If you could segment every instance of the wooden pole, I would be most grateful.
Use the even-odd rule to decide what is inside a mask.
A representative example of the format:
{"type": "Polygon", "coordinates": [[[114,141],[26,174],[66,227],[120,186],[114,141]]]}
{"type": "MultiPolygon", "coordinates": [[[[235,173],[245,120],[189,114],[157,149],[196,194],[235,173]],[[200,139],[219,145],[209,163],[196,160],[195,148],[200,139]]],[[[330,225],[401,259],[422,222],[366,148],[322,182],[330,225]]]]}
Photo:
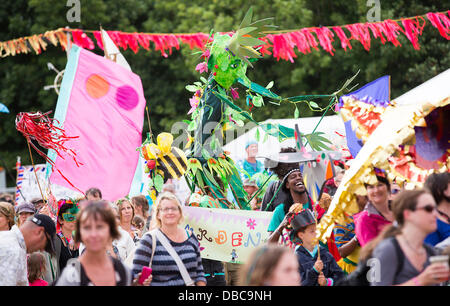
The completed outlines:
{"type": "Polygon", "coordinates": [[[153,141],[153,135],[151,127],[151,124],[148,111],[148,107],[146,105],[146,110],[147,118],[149,126],[149,130],[152,143],[153,141]]]}
{"type": "Polygon", "coordinates": [[[45,198],[40,185],[39,180],[37,176],[36,168],[34,164],[34,162],[32,156],[30,145],[30,141],[27,137],[27,141],[30,157],[31,161],[35,175],[38,186],[42,197],[42,201],[43,199],[44,203],[48,203],[47,202],[45,198]]]}

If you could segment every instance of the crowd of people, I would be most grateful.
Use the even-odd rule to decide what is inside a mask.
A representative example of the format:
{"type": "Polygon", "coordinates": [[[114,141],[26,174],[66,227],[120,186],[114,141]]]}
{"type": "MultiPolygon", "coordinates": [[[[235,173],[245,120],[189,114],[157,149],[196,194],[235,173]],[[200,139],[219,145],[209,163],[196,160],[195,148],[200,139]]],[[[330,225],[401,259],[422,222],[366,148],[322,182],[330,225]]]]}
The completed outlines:
{"type": "MultiPolygon", "coordinates": [[[[48,204],[40,198],[16,206],[12,195],[6,194],[0,195],[0,285],[61,286],[107,285],[130,286],[223,286],[227,285],[266,286],[288,285],[293,286],[412,285],[449,285],[450,223],[450,173],[431,174],[427,179],[423,189],[403,190],[389,181],[385,175],[377,173],[377,184],[366,184],[366,195],[357,195],[358,212],[354,214],[345,213],[344,218],[336,225],[326,244],[316,239],[317,224],[328,209],[345,171],[345,163],[325,186],[318,202],[314,203],[309,195],[298,163],[281,163],[269,170],[279,178],[271,183],[264,194],[254,195],[261,187],[251,178],[259,171],[265,171],[253,159],[257,152],[257,143],[249,143],[246,149],[251,157],[247,163],[242,163],[241,177],[253,210],[273,212],[269,226],[267,243],[254,249],[246,263],[226,263],[201,257],[199,241],[194,233],[181,227],[185,202],[180,200],[168,186],[151,205],[145,196],[123,198],[113,202],[103,200],[101,190],[94,188],[87,190],[83,199],[59,199],[57,214],[51,214],[48,204]]],[[[295,148],[283,148],[281,152],[295,152],[295,148]]]]}

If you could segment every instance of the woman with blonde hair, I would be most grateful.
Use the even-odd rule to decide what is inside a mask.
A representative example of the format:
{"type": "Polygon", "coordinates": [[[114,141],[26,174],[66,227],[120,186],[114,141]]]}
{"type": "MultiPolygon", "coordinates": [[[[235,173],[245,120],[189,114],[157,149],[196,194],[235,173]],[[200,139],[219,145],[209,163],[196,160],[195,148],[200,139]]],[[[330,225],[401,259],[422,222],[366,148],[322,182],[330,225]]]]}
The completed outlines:
{"type": "Polygon", "coordinates": [[[250,258],[240,271],[240,278],[239,282],[241,286],[299,286],[301,281],[299,270],[299,266],[297,257],[291,249],[284,246],[273,244],[269,244],[255,249],[250,256],[250,258]]]}
{"type": "Polygon", "coordinates": [[[14,219],[15,215],[15,213],[14,206],[8,202],[0,202],[0,231],[6,231],[10,230],[15,223],[14,219]]]}
{"type": "Polygon", "coordinates": [[[135,208],[131,201],[125,198],[117,200],[115,204],[117,205],[119,212],[119,216],[120,222],[119,224],[122,229],[129,233],[135,244],[139,241],[140,234],[138,229],[133,226],[132,222],[135,215],[135,208]]]}
{"type": "Polygon", "coordinates": [[[180,286],[189,285],[204,286],[206,283],[200,253],[199,243],[195,235],[179,226],[183,219],[183,209],[179,201],[175,195],[166,192],[160,194],[153,205],[152,221],[150,231],[146,233],[138,243],[133,262],[133,274],[136,275],[142,271],[144,267],[150,266],[152,269],[152,279],[151,286],[180,286]]]}

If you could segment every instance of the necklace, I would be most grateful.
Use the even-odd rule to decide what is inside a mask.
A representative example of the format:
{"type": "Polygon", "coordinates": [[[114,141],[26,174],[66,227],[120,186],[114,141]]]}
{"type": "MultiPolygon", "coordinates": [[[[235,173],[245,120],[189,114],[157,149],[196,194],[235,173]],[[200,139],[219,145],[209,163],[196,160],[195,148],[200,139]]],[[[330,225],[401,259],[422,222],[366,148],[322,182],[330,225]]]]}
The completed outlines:
{"type": "Polygon", "coordinates": [[[419,255],[422,255],[426,253],[426,252],[423,248],[423,246],[421,249],[417,250],[411,246],[407,239],[406,238],[404,234],[402,235],[404,240],[405,241],[407,246],[415,253],[419,255]]]}
{"type": "Polygon", "coordinates": [[[73,240],[73,239],[65,237],[65,236],[62,231],[61,231],[56,234],[62,239],[63,243],[69,252],[72,258],[73,256],[74,258],[74,254],[72,251],[76,252],[78,248],[74,245],[73,240]]]}

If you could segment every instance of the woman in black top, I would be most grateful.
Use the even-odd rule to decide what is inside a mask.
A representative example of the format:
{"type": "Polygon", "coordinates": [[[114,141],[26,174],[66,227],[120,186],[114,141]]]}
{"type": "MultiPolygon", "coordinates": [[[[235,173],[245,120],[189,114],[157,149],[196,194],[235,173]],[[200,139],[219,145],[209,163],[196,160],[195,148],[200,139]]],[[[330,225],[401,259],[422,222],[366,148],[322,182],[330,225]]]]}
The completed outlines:
{"type": "Polygon", "coordinates": [[[69,200],[60,200],[58,204],[59,204],[59,208],[57,218],[57,233],[55,238],[56,254],[57,259],[59,267],[59,271],[62,271],[65,267],[69,259],[73,258],[77,258],[79,255],[79,244],[74,242],[72,235],[75,229],[76,219],[76,215],[79,210],[76,204],[74,204],[69,200]]]}

